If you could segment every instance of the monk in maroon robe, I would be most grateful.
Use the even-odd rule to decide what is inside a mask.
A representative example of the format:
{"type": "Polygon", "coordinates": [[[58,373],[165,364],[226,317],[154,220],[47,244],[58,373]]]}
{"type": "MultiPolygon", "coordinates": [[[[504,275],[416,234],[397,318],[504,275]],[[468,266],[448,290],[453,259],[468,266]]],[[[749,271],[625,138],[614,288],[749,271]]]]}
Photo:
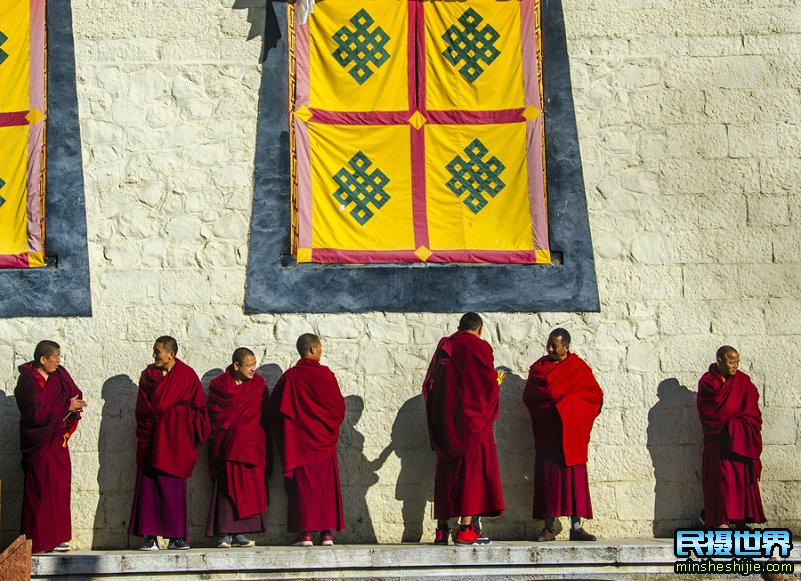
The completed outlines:
{"type": "Polygon", "coordinates": [[[190,549],[187,540],[188,521],[186,500],[187,480],[191,475],[197,459],[198,448],[205,440],[210,430],[206,404],[202,386],[195,371],[176,357],[178,346],[174,338],[164,335],[156,340],[153,351],[154,362],[141,373],[136,407],[137,463],[138,468],[129,534],[145,537],[141,550],[158,550],[157,536],[170,538],[168,548],[180,550],[190,549]]]}
{"type": "Polygon", "coordinates": [[[593,518],[587,473],[588,448],[593,422],[600,412],[604,396],[589,366],[579,357],[570,351],[570,335],[565,329],[557,328],[550,333],[546,347],[548,354],[538,360],[531,366],[522,399],[530,412],[536,452],[534,482],[533,518],[545,520],[545,525],[537,541],[555,541],[554,525],[556,517],[571,516],[570,541],[595,541],[596,537],[588,533],[581,525],[581,518],[593,518]]]}
{"type": "Polygon", "coordinates": [[[434,515],[438,521],[435,544],[447,544],[450,535],[449,518],[461,517],[453,542],[460,545],[489,544],[490,539],[482,535],[476,521],[478,516],[500,516],[505,508],[503,499],[493,427],[499,413],[499,385],[491,346],[481,338],[483,322],[477,313],[467,313],[461,318],[458,332],[440,340],[429,367],[423,386],[430,442],[436,456],[434,515]]]}
{"type": "Polygon", "coordinates": [[[86,405],[81,392],[65,369],[60,366],[60,346],[52,341],[41,341],[35,348],[33,360],[20,366],[15,396],[20,413],[20,443],[24,481],[21,523],[21,533],[32,541],[32,551],[36,553],[54,550],[68,552],[71,535],[71,463],[67,442],[77,427],[81,414],[86,405]]]}
{"type": "Polygon", "coordinates": [[[333,545],[332,530],[344,530],[344,524],[337,453],[339,431],[345,415],[345,402],[334,374],[329,368],[319,363],[322,353],[322,346],[318,336],[304,333],[297,340],[297,349],[301,359],[280,377],[270,398],[270,423],[282,461],[288,500],[288,530],[298,534],[292,545],[299,546],[313,545],[312,532],[321,531],[321,545],[333,545]]]}
{"type": "Polygon", "coordinates": [[[268,498],[266,475],[270,450],[265,429],[265,408],[269,395],[263,378],[256,373],[256,356],[251,350],[241,347],[234,351],[231,365],[210,383],[207,402],[211,428],[208,445],[209,474],[214,482],[206,530],[207,537],[218,537],[217,548],[250,547],[256,544],[243,533],[265,532],[264,512],[267,508],[268,498]]]}
{"type": "Polygon", "coordinates": [[[747,375],[739,370],[739,353],[732,347],[727,345],[718,349],[716,361],[700,379],[697,398],[697,405],[704,436],[704,444],[702,464],[702,485],[704,496],[704,521],[707,526],[729,525],[744,529],[745,523],[765,523],[765,519],[758,482],[761,474],[760,456],[762,449],[761,429],[762,425],[758,391],[747,375]]]}

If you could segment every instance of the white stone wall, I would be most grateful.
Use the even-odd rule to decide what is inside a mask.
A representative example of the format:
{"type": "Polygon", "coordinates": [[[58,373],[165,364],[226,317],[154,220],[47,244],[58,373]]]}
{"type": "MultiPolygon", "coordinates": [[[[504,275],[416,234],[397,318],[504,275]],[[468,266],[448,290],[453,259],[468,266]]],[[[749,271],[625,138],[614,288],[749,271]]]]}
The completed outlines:
{"type": "MultiPolygon", "coordinates": [[[[695,384],[722,342],[735,345],[761,392],[765,422],[762,491],[769,522],[801,531],[801,468],[798,423],[801,418],[801,388],[794,368],[801,325],[801,138],[801,2],[794,0],[685,0],[677,4],[653,0],[563,0],[602,311],[598,314],[484,314],[497,362],[515,370],[503,387],[503,409],[497,432],[508,511],[486,527],[499,538],[533,538],[541,526],[530,519],[533,458],[528,419],[519,401],[528,365],[541,354],[548,329],[563,324],[574,334],[574,349],[594,367],[607,398],[593,434],[589,467],[595,519],[587,528],[603,536],[649,536],[691,522],[700,507],[700,432],[694,408],[695,384]]],[[[427,361],[439,337],[453,330],[459,315],[403,314],[245,316],[243,306],[259,80],[261,0],[136,0],[123,4],[109,0],[73,0],[73,8],[84,163],[94,317],[82,319],[13,319],[0,321],[0,471],[2,481],[2,542],[17,532],[21,487],[15,402],[16,365],[29,359],[36,341],[49,337],[62,343],[65,364],[83,388],[90,406],[72,443],[74,544],[79,548],[125,546],[135,468],[132,411],[138,374],[149,361],[152,339],[165,332],[178,338],[181,356],[202,375],[225,366],[234,347],[245,344],[256,351],[270,381],[295,360],[293,343],[299,333],[311,330],[325,338],[325,362],[337,372],[351,408],[340,451],[348,530],[338,538],[351,541],[431,540],[430,502],[432,472],[418,391],[427,361]]],[[[201,544],[210,487],[202,460],[190,482],[191,542],[201,544]]],[[[280,479],[272,478],[269,542],[284,542],[285,499],[280,479]]]]}

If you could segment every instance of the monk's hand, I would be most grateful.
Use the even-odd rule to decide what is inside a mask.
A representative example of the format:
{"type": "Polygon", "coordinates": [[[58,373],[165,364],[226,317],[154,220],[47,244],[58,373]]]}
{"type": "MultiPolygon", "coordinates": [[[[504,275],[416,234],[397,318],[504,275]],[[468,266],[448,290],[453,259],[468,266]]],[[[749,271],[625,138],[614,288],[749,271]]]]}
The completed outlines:
{"type": "Polygon", "coordinates": [[[68,410],[70,412],[83,410],[87,405],[86,400],[78,399],[77,395],[70,399],[70,404],[68,410]]]}

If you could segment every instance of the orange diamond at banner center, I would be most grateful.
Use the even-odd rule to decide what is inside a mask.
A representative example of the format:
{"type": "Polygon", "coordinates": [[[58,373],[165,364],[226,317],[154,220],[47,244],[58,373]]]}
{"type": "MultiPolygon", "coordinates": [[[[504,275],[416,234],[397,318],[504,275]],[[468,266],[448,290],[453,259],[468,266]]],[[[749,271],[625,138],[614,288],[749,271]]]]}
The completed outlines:
{"type": "Polygon", "coordinates": [[[523,117],[530,121],[533,121],[541,114],[541,110],[536,107],[532,105],[527,105],[525,109],[522,114],[523,117]]]}
{"type": "Polygon", "coordinates": [[[38,109],[34,108],[27,113],[25,119],[32,125],[36,125],[44,116],[38,109]]]}
{"type": "Polygon", "coordinates": [[[408,122],[418,130],[427,122],[426,118],[418,111],[414,111],[416,112],[409,118],[408,122]]]}
{"type": "Polygon", "coordinates": [[[432,256],[433,252],[424,246],[420,246],[414,253],[422,262],[425,262],[432,256]]]}

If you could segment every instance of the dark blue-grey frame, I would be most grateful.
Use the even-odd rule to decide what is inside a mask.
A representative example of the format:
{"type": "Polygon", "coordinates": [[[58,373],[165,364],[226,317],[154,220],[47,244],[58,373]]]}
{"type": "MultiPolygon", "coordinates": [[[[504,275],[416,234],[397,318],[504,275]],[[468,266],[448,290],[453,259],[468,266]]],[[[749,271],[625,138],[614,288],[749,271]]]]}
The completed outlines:
{"type": "MultiPolygon", "coordinates": [[[[542,0],[543,78],[545,97],[547,183],[551,250],[561,256],[562,265],[454,265],[450,264],[348,265],[295,264],[290,252],[290,169],[287,103],[288,95],[288,56],[286,43],[265,34],[265,46],[276,46],[267,52],[263,65],[256,150],[253,206],[245,304],[246,313],[387,311],[394,312],[539,312],[600,311],[573,101],[561,0],[542,0]]],[[[274,33],[285,40],[287,23],[285,1],[268,3],[268,21],[278,24],[274,33]]]]}
{"type": "Polygon", "coordinates": [[[45,252],[52,266],[30,269],[0,269],[0,317],[7,318],[29,316],[51,317],[58,316],[92,316],[83,172],[77,98],[71,6],[70,0],[52,0],[47,2],[48,44],[47,64],[48,116],[47,122],[46,209],[46,229],[45,252]]]}

